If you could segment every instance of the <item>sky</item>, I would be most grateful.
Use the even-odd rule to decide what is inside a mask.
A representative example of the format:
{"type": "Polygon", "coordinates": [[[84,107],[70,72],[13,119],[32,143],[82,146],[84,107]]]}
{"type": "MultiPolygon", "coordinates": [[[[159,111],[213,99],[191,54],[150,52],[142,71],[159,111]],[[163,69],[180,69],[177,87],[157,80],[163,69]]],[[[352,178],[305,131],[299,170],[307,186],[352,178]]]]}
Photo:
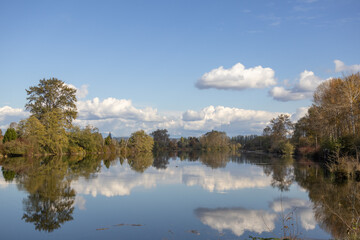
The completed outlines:
{"type": "Polygon", "coordinates": [[[40,79],[57,78],[77,89],[77,101],[78,117],[73,123],[82,126],[90,125],[96,127],[103,133],[111,132],[113,136],[128,136],[133,132],[142,129],[149,133],[157,129],[167,129],[171,137],[186,136],[198,136],[212,130],[225,131],[229,136],[259,134],[271,119],[282,113],[289,114],[294,122],[306,114],[307,109],[312,103],[312,95],[318,85],[333,77],[340,77],[360,71],[360,0],[326,0],[262,1],[202,0],[104,1],[76,0],[68,1],[36,0],[32,1],[0,0],[0,80],[1,84],[0,105],[0,128],[4,132],[11,122],[16,122],[30,115],[24,108],[27,96],[25,89],[38,84],[40,79]]]}

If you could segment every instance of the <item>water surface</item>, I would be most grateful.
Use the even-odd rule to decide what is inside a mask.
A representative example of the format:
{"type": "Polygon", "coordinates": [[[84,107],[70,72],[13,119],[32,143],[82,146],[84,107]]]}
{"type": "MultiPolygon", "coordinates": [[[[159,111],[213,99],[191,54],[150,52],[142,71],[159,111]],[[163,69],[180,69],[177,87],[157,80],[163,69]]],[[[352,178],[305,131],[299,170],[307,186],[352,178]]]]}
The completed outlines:
{"type": "Polygon", "coordinates": [[[196,239],[249,239],[249,236],[278,237],[293,235],[305,239],[327,239],[346,236],[347,224],[339,215],[346,219],[351,219],[351,202],[348,197],[352,191],[360,190],[358,183],[345,183],[341,185],[333,184],[321,167],[308,161],[304,162],[289,159],[273,158],[263,155],[247,155],[229,156],[225,154],[206,154],[208,155],[173,157],[144,155],[128,159],[116,157],[99,157],[93,156],[85,158],[27,160],[22,158],[8,159],[3,163],[0,179],[0,227],[3,239],[196,239]]]}

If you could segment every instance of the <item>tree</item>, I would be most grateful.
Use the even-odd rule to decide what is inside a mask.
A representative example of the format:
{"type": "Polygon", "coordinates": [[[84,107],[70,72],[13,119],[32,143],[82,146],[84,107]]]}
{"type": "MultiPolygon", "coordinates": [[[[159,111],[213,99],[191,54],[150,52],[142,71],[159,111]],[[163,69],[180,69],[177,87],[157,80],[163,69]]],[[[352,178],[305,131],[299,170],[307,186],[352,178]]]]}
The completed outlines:
{"type": "Polygon", "coordinates": [[[14,128],[8,128],[6,132],[5,133],[3,140],[3,143],[13,141],[11,140],[16,140],[17,138],[17,134],[14,128]]]}
{"type": "Polygon", "coordinates": [[[110,132],[107,137],[105,139],[105,145],[111,145],[112,143],[112,137],[110,132]]]}
{"type": "Polygon", "coordinates": [[[72,88],[68,86],[62,81],[55,78],[44,80],[46,79],[42,79],[38,85],[30,87],[28,91],[26,88],[28,102],[25,106],[27,110],[28,110],[45,125],[47,124],[46,119],[44,119],[45,115],[55,110],[62,116],[60,117],[65,119],[67,124],[71,125],[72,121],[76,118],[77,114],[76,104],[76,89],[72,88]]]}
{"type": "Polygon", "coordinates": [[[293,133],[294,126],[290,119],[290,115],[280,114],[277,118],[273,118],[270,122],[270,126],[267,126],[263,131],[263,139],[265,140],[265,144],[262,144],[264,150],[269,151],[274,153],[285,154],[291,155],[293,151],[293,147],[289,142],[289,136],[293,133]]]}
{"type": "MultiPolygon", "coordinates": [[[[291,133],[293,129],[293,125],[290,119],[290,116],[285,114],[280,114],[277,118],[273,118],[270,122],[270,126],[271,132],[270,130],[270,135],[277,140],[282,139],[286,139],[291,133]]],[[[267,126],[264,130],[264,132],[268,132],[269,130],[269,128],[267,126]]]]}
{"type": "Polygon", "coordinates": [[[230,140],[227,136],[225,132],[221,132],[213,130],[213,131],[207,133],[200,137],[200,142],[203,148],[206,150],[212,151],[217,150],[224,150],[228,149],[230,140]]]}
{"type": "Polygon", "coordinates": [[[34,116],[32,116],[28,118],[28,119],[20,121],[18,127],[20,135],[20,138],[26,139],[28,141],[34,152],[38,152],[42,150],[43,146],[44,148],[46,144],[46,133],[44,125],[34,116]]]}
{"type": "Polygon", "coordinates": [[[67,146],[68,144],[68,139],[67,134],[64,127],[65,123],[65,119],[61,117],[61,111],[57,109],[53,111],[45,113],[43,117],[44,119],[47,123],[45,126],[45,137],[46,141],[45,146],[45,150],[51,153],[55,154],[59,154],[61,155],[63,151],[63,148],[67,146]]]}
{"type": "Polygon", "coordinates": [[[168,131],[165,129],[159,130],[161,129],[157,129],[157,130],[152,132],[150,135],[153,137],[154,141],[154,150],[164,150],[169,147],[170,141],[168,131]]]}
{"type": "Polygon", "coordinates": [[[152,137],[148,135],[142,130],[138,131],[133,133],[132,134],[129,140],[129,146],[133,153],[148,152],[152,151],[154,143],[154,141],[152,137]]]}

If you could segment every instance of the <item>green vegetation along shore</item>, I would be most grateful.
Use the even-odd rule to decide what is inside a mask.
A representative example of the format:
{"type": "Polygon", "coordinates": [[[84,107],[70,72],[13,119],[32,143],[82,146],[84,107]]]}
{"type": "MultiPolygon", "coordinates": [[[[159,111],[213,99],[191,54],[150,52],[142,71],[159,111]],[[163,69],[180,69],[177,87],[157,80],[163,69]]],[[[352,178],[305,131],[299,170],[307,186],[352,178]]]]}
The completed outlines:
{"type": "Polygon", "coordinates": [[[200,151],[205,152],[222,151],[259,151],[282,155],[294,155],[310,157],[318,160],[327,161],[330,169],[336,172],[344,172],[338,175],[345,178],[360,175],[359,157],[360,153],[360,73],[328,80],[319,85],[314,93],[313,102],[306,115],[295,123],[291,122],[289,115],[281,114],[277,117],[270,120],[270,124],[264,128],[262,135],[228,137],[225,132],[211,131],[199,137],[192,137],[176,139],[171,139],[166,129],[158,129],[149,135],[142,130],[135,132],[128,138],[113,138],[110,133],[105,139],[96,127],[88,126],[82,128],[73,124],[78,114],[76,106],[76,90],[70,87],[62,81],[55,78],[40,80],[38,85],[29,87],[26,91],[28,96],[25,107],[31,114],[29,118],[22,120],[18,123],[12,123],[3,135],[0,129],[0,157],[15,156],[62,155],[81,155],[97,153],[116,153],[126,157],[142,153],[169,151],[200,151]]]}

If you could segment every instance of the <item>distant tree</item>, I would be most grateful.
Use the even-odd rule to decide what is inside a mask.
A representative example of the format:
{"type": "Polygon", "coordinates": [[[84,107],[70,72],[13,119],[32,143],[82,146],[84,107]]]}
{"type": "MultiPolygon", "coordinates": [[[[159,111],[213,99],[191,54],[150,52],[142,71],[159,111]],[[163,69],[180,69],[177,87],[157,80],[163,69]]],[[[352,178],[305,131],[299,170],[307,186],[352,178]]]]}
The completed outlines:
{"type": "Polygon", "coordinates": [[[277,118],[273,118],[270,122],[270,127],[266,127],[264,130],[264,132],[269,132],[270,129],[270,134],[274,139],[278,140],[282,139],[286,139],[291,134],[294,127],[293,124],[290,119],[290,116],[285,114],[280,114],[277,118]]]}
{"type": "Polygon", "coordinates": [[[79,128],[81,127],[75,126],[70,129],[69,130],[69,142],[70,146],[78,146],[85,150],[85,151],[89,153],[93,153],[102,151],[103,144],[104,141],[102,136],[97,128],[94,128],[90,126],[86,126],[83,130],[79,128]]]}
{"type": "Polygon", "coordinates": [[[224,150],[228,149],[230,140],[227,136],[225,132],[221,132],[213,130],[213,131],[207,133],[200,137],[200,142],[202,147],[206,150],[214,151],[215,150],[224,150]]]}
{"type": "Polygon", "coordinates": [[[156,151],[160,150],[164,150],[168,148],[170,143],[169,135],[167,130],[165,129],[159,130],[161,129],[156,129],[158,130],[154,131],[150,134],[153,138],[154,142],[154,150],[156,151]]]}
{"type": "Polygon", "coordinates": [[[139,131],[135,132],[134,132],[129,139],[129,141],[128,145],[133,153],[148,152],[152,151],[154,143],[154,141],[152,137],[148,135],[142,130],[139,131]]]}
{"type": "Polygon", "coordinates": [[[28,96],[27,98],[28,102],[25,106],[27,110],[28,110],[44,124],[47,124],[45,117],[46,115],[55,110],[60,114],[60,117],[65,119],[66,123],[70,125],[77,115],[76,102],[76,89],[72,88],[68,86],[62,81],[55,78],[45,80],[45,79],[40,80],[40,83],[36,86],[32,86],[26,91],[28,96]]]}
{"type": "Polygon", "coordinates": [[[6,132],[5,133],[3,140],[3,143],[13,141],[11,140],[16,140],[17,138],[17,134],[14,128],[8,128],[6,132]]]}
{"type": "Polygon", "coordinates": [[[270,125],[265,127],[263,131],[263,136],[256,139],[259,143],[259,149],[276,153],[290,155],[293,153],[293,147],[289,141],[290,137],[293,133],[294,125],[291,121],[289,115],[284,114],[280,114],[278,117],[274,118],[270,121],[270,125]]]}
{"type": "Polygon", "coordinates": [[[112,143],[112,137],[110,132],[107,137],[105,139],[105,145],[111,145],[112,143]]]}

